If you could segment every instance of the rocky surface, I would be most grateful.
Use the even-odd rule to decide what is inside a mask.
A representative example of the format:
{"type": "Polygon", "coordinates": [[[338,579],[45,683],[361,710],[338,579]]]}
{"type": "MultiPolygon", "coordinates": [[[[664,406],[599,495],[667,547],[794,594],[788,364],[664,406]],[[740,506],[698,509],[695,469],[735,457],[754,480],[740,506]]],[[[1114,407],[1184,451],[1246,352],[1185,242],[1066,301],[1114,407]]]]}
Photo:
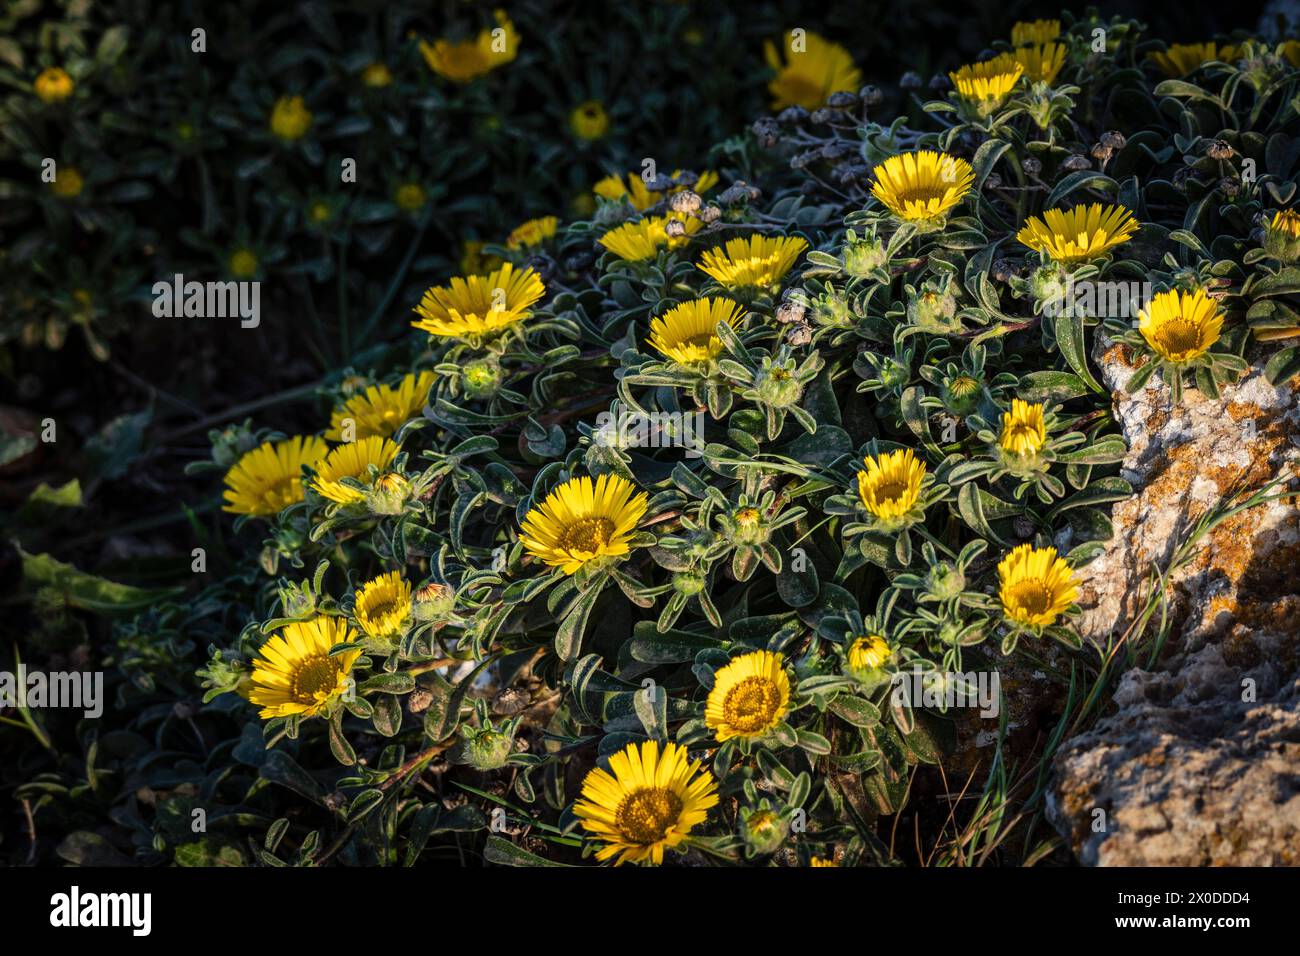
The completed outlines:
{"type": "MultiPolygon", "coordinates": [[[[1167,642],[1151,670],[1134,668],[1121,677],[1111,714],[1089,732],[1064,742],[1055,761],[1048,816],[1086,865],[1300,865],[1300,544],[1300,510],[1288,500],[1253,507],[1217,524],[1171,579],[1172,624],[1167,642]]],[[[1134,369],[1126,349],[1103,341],[1096,355],[1130,446],[1123,470],[1137,494],[1113,508],[1114,535],[1103,554],[1082,571],[1080,630],[1100,648],[1122,635],[1142,609],[1152,566],[1166,567],[1179,542],[1227,495],[1257,490],[1273,478],[1300,475],[1300,412],[1294,385],[1268,385],[1258,364],[1214,401],[1189,388],[1179,408],[1170,409],[1168,390],[1157,380],[1130,397],[1122,389],[1134,369]]]]}

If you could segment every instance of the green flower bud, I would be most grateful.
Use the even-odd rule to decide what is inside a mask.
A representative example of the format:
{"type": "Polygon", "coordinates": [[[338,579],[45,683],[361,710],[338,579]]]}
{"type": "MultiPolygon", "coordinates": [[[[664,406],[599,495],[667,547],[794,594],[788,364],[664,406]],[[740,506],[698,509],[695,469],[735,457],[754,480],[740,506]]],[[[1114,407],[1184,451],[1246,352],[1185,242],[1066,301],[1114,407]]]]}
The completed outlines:
{"type": "Polygon", "coordinates": [[[958,570],[956,566],[948,562],[940,562],[931,568],[926,577],[926,589],[928,593],[941,600],[946,600],[958,596],[965,588],[966,581],[964,575],[958,570]]]}
{"type": "Polygon", "coordinates": [[[431,581],[414,592],[412,604],[412,614],[416,620],[424,622],[443,620],[451,616],[456,602],[456,593],[451,587],[431,581]]]}
{"type": "Polygon", "coordinates": [[[502,373],[499,365],[495,359],[480,359],[466,365],[462,373],[462,380],[466,396],[476,400],[489,398],[497,393],[501,385],[502,373]]]}
{"type": "Polygon", "coordinates": [[[883,266],[889,257],[883,241],[873,236],[857,239],[851,229],[842,251],[842,259],[846,272],[853,277],[864,277],[883,266]]]}
{"type": "Polygon", "coordinates": [[[503,733],[490,726],[480,729],[476,729],[463,724],[460,729],[462,737],[460,751],[465,762],[479,771],[487,771],[502,768],[513,751],[514,735],[503,733]]]}
{"type": "Polygon", "coordinates": [[[1030,278],[1030,288],[1032,296],[1039,302],[1055,302],[1059,308],[1064,303],[1068,291],[1064,271],[1058,263],[1049,262],[1034,271],[1030,278]]]}
{"type": "Polygon", "coordinates": [[[942,333],[961,331],[961,322],[955,318],[957,299],[945,288],[941,290],[926,289],[910,299],[907,305],[907,316],[910,324],[927,332],[942,333]]]}
{"type": "Polygon", "coordinates": [[[774,852],[784,843],[789,832],[788,822],[777,812],[765,807],[747,812],[742,811],[742,835],[748,848],[755,854],[766,854],[774,852]]]}
{"type": "Polygon", "coordinates": [[[672,583],[677,592],[688,597],[699,594],[704,589],[706,582],[706,575],[698,570],[687,570],[674,573],[672,583]]]}
{"type": "Polygon", "coordinates": [[[765,358],[764,363],[755,376],[755,387],[760,401],[775,407],[784,408],[797,404],[802,397],[803,387],[793,374],[793,363],[774,365],[765,358]]]}
{"type": "Polygon", "coordinates": [[[395,472],[391,472],[378,477],[367,496],[367,503],[372,513],[386,515],[395,515],[402,513],[411,494],[410,482],[403,476],[395,472]]]}
{"type": "Polygon", "coordinates": [[[941,397],[946,409],[958,417],[964,417],[973,413],[978,405],[982,389],[982,383],[972,376],[963,374],[953,377],[942,386],[941,397]]]}

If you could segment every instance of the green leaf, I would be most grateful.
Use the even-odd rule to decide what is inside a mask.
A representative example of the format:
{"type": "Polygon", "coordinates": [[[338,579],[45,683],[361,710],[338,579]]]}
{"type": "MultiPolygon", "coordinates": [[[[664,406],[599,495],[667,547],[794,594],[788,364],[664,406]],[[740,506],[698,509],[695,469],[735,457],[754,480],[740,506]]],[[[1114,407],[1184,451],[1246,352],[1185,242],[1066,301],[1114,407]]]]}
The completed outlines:
{"type": "Polygon", "coordinates": [[[24,580],[31,585],[50,588],[60,593],[65,603],[72,607],[98,614],[113,614],[137,611],[154,605],[183,593],[184,588],[141,588],[113,582],[79,570],[46,554],[31,555],[20,550],[24,580]]]}
{"type": "Polygon", "coordinates": [[[545,859],[519,847],[498,835],[491,835],[487,839],[484,849],[484,859],[489,863],[497,865],[519,867],[523,866],[552,867],[566,867],[570,865],[545,859]]]}
{"type": "Polygon", "coordinates": [[[1095,392],[1104,391],[1092,375],[1088,365],[1083,316],[1069,314],[1075,310],[1066,310],[1055,318],[1054,329],[1058,345],[1064,358],[1087,386],[1095,392]]]}

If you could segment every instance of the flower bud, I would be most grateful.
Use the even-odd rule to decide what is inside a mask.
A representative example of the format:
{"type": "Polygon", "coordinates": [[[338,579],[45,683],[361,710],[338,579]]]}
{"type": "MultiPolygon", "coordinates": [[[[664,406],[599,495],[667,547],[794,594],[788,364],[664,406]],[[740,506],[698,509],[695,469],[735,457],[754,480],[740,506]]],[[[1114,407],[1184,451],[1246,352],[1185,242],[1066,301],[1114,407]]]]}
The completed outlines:
{"type": "Polygon", "coordinates": [[[367,503],[372,513],[387,515],[395,515],[402,513],[411,494],[410,482],[398,472],[390,472],[378,477],[367,495],[367,503]]]}
{"type": "Polygon", "coordinates": [[[850,233],[850,237],[843,247],[842,256],[845,269],[848,274],[855,277],[863,277],[884,265],[888,258],[888,253],[884,242],[877,237],[865,237],[859,240],[850,233]]]}
{"type": "Polygon", "coordinates": [[[490,726],[482,729],[476,729],[463,724],[460,729],[462,737],[460,753],[464,760],[476,770],[487,771],[499,769],[503,766],[513,751],[513,736],[502,732],[490,726]]]}
{"type": "Polygon", "coordinates": [[[456,592],[449,586],[435,582],[429,582],[415,591],[412,598],[412,614],[415,619],[422,622],[442,620],[451,616],[456,602],[456,592]]]}

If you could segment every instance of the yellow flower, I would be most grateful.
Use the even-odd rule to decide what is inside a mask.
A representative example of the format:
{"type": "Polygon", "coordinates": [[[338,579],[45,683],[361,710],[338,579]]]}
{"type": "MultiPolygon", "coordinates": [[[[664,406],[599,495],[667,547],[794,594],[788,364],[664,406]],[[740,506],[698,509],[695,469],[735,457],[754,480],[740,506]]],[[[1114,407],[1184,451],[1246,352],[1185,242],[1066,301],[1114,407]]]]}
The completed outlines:
{"type": "Polygon", "coordinates": [[[521,522],[520,539],[526,551],[549,566],[562,568],[565,575],[572,574],[585,564],[601,557],[625,555],[630,550],[628,540],[647,509],[648,497],[644,492],[635,493],[635,485],[620,476],[605,473],[594,480],[586,476],[571,479],[552,490],[541,504],[534,504],[521,522]]]}
{"type": "Polygon", "coordinates": [[[601,245],[625,261],[641,261],[654,258],[659,248],[677,249],[686,244],[690,236],[699,231],[703,224],[698,218],[675,216],[654,216],[623,224],[607,232],[598,240],[601,245]],[[668,235],[666,226],[671,221],[681,222],[686,234],[675,238],[668,235]]]}
{"type": "Polygon", "coordinates": [[[75,83],[69,74],[60,67],[48,67],[37,76],[33,84],[33,90],[39,99],[48,104],[60,102],[68,99],[74,91],[75,83]]]}
{"type": "Polygon", "coordinates": [[[400,451],[399,447],[390,440],[375,435],[339,446],[312,465],[316,475],[310,484],[311,488],[326,499],[341,504],[354,504],[365,500],[366,492],[342,483],[344,478],[352,478],[364,484],[370,484],[369,466],[373,464],[380,472],[384,471],[400,451]]]}
{"type": "Polygon", "coordinates": [[[706,701],[705,718],[707,726],[714,731],[719,742],[738,737],[751,739],[765,736],[780,723],[789,709],[790,683],[784,669],[782,655],[764,650],[745,654],[735,658],[715,673],[713,686],[706,701]]]}
{"type": "Polygon", "coordinates": [[[1022,75],[1024,68],[1012,54],[1004,54],[991,60],[962,67],[949,75],[960,98],[978,107],[986,115],[1002,104],[1022,75]]]}
{"type": "Polygon", "coordinates": [[[230,254],[227,264],[230,274],[237,278],[244,279],[252,277],[257,273],[259,266],[259,261],[256,255],[252,250],[245,248],[238,248],[230,254]]]}
{"type": "Polygon", "coordinates": [[[857,474],[859,497],[864,507],[876,518],[891,521],[901,518],[910,512],[919,498],[926,471],[925,463],[917,459],[911,448],[882,453],[878,458],[864,458],[864,469],[857,474]]]}
{"type": "Polygon", "coordinates": [[[892,651],[884,637],[876,634],[858,636],[849,647],[847,656],[849,667],[856,671],[869,671],[882,667],[892,657],[892,651]]]}
{"type": "Polygon", "coordinates": [[[1007,554],[999,564],[1000,597],[1004,613],[1009,619],[1018,623],[1038,627],[1049,625],[1077,599],[1078,591],[1071,569],[1053,547],[1035,549],[1029,544],[1021,544],[1007,554]]]}
{"type": "Polygon", "coordinates": [[[1147,53],[1147,59],[1155,63],[1167,76],[1175,78],[1185,76],[1211,61],[1233,59],[1237,48],[1230,46],[1218,47],[1212,42],[1194,44],[1171,44],[1166,51],[1147,53]]]}
{"type": "Polygon", "coordinates": [[[416,373],[409,373],[394,386],[374,385],[351,397],[332,411],[330,427],[324,435],[330,441],[352,441],[373,436],[389,438],[405,423],[421,414],[426,402],[428,392],[435,379],[435,373],[429,369],[416,373]]]}
{"type": "Polygon", "coordinates": [[[584,779],[580,799],[574,803],[574,812],[587,832],[604,844],[595,856],[602,862],[616,856],[616,864],[648,862],[661,865],[665,848],[677,847],[693,827],[705,821],[708,809],[718,804],[717,784],[711,773],[697,760],[690,760],[685,748],[670,742],[662,747],[654,740],[630,744],[609,758],[610,772],[595,767],[584,779]]]}
{"type": "Polygon", "coordinates": [[[569,119],[569,125],[574,134],[582,140],[593,141],[606,137],[610,128],[610,119],[601,101],[591,100],[580,104],[572,110],[569,119]]]}
{"type": "Polygon", "coordinates": [[[814,868],[823,867],[837,867],[840,865],[832,859],[830,859],[813,856],[810,860],[809,866],[814,868]]]}
{"type": "Polygon", "coordinates": [[[1290,239],[1300,239],[1300,214],[1293,210],[1288,209],[1276,212],[1274,217],[1268,227],[1268,231],[1290,239]]]}
{"type": "Polygon", "coordinates": [[[371,88],[381,88],[389,86],[393,80],[393,76],[387,65],[381,62],[374,62],[365,67],[360,76],[362,84],[371,88]]]}
{"type": "Polygon", "coordinates": [[[1281,44],[1280,51],[1281,55],[1287,60],[1292,67],[1300,67],[1300,41],[1292,40],[1287,40],[1281,44]]]}
{"type": "Polygon", "coordinates": [[[300,436],[277,442],[266,442],[243,455],[225,474],[224,511],[238,514],[253,515],[276,515],[283,509],[304,499],[301,474],[302,465],[314,463],[328,452],[328,443],[316,436],[300,436]]]}
{"type": "Polygon", "coordinates": [[[1214,299],[1208,296],[1204,289],[1198,289],[1193,293],[1172,290],[1156,294],[1146,308],[1139,313],[1138,328],[1153,351],[1166,360],[1175,363],[1183,363],[1200,357],[1218,340],[1223,322],[1223,315],[1214,299]]]}
{"type": "Polygon", "coordinates": [[[493,13],[498,27],[481,30],[475,39],[456,42],[440,39],[431,44],[425,41],[420,42],[419,49],[427,64],[438,75],[458,83],[467,83],[516,58],[520,41],[520,37],[504,10],[497,10],[493,13]]]}
{"type": "Polygon", "coordinates": [[[1061,24],[1059,20],[1040,19],[1033,21],[1021,21],[1014,24],[1011,33],[1012,44],[1018,46],[1029,44],[1044,44],[1056,39],[1061,33],[1061,24]]]}
{"type": "Polygon", "coordinates": [[[428,196],[423,186],[416,182],[407,182],[398,186],[394,193],[394,204],[403,212],[410,213],[418,211],[425,205],[428,196]]]}
{"type": "Polygon", "coordinates": [[[974,172],[967,161],[939,152],[924,150],[892,156],[874,168],[872,194],[898,217],[908,221],[927,222],[939,219],[962,200],[974,183],[974,172]]]}
{"type": "Polygon", "coordinates": [[[285,141],[296,141],[305,136],[312,123],[312,114],[306,107],[302,96],[282,96],[275,102],[270,119],[270,128],[273,134],[285,141]]]}
{"type": "Polygon", "coordinates": [[[507,247],[512,250],[516,250],[538,246],[555,235],[557,230],[558,220],[554,215],[526,221],[514,229],[507,238],[507,247]]]}
{"type": "Polygon", "coordinates": [[[1045,445],[1047,436],[1044,415],[1044,406],[1040,403],[1029,403],[1017,398],[1013,400],[1011,411],[1002,413],[999,445],[1005,452],[1023,457],[1035,454],[1045,445]]]}
{"type": "Polygon", "coordinates": [[[467,239],[462,243],[462,256],[460,262],[461,273],[467,275],[486,275],[502,265],[502,261],[500,257],[493,255],[487,255],[482,252],[487,244],[481,240],[467,239]]]}
{"type": "Polygon", "coordinates": [[[411,325],[435,336],[462,338],[468,336],[481,336],[496,332],[525,319],[531,314],[530,307],[545,295],[545,288],[538,274],[530,268],[517,271],[512,263],[507,263],[486,276],[478,275],[453,278],[449,287],[435,286],[427,290],[415,311],[422,317],[411,325]]]}
{"type": "Polygon", "coordinates": [[[796,104],[812,111],[824,105],[832,92],[857,91],[862,76],[845,48],[815,33],[806,31],[800,36],[789,30],[785,35],[783,44],[784,62],[772,41],[765,42],[765,60],[778,75],[768,84],[774,111],[796,104]]]}
{"type": "Polygon", "coordinates": [[[79,170],[72,166],[64,166],[62,170],[56,170],[54,180],[49,184],[51,192],[56,196],[62,199],[72,199],[80,195],[84,187],[84,180],[79,170]]]}
{"type": "Polygon", "coordinates": [[[1064,64],[1066,56],[1066,47],[1057,43],[1048,43],[1040,45],[1018,48],[1012,55],[1016,62],[1022,66],[1026,79],[1031,83],[1043,82],[1050,85],[1054,82],[1064,64]]]}
{"type": "Polygon", "coordinates": [[[802,237],[769,237],[755,234],[747,238],[736,238],[728,241],[721,252],[716,248],[705,251],[698,267],[726,288],[750,287],[765,290],[773,290],[809,245],[802,237]]]}
{"type": "Polygon", "coordinates": [[[262,708],[258,714],[265,719],[298,715],[309,717],[319,714],[348,691],[351,671],[361,651],[353,649],[334,656],[328,655],[331,646],[352,641],[354,637],[343,617],[319,616],[309,621],[289,623],[263,645],[252,663],[252,682],[247,699],[262,708]]]}
{"type": "Polygon", "coordinates": [[[1078,205],[1069,210],[1051,209],[1044,212],[1042,218],[1030,216],[1017,234],[1017,240],[1023,245],[1033,250],[1044,251],[1055,261],[1065,263],[1080,262],[1098,258],[1113,248],[1131,239],[1140,226],[1127,208],[1121,205],[1110,205],[1103,207],[1099,202],[1088,205],[1078,205]]]}
{"type": "Polygon", "coordinates": [[[365,633],[372,638],[386,638],[402,633],[410,619],[412,596],[411,586],[398,571],[392,571],[375,578],[363,585],[356,593],[353,613],[358,624],[365,633]]]}
{"type": "MultiPolygon", "coordinates": [[[[626,178],[613,174],[605,177],[594,185],[593,190],[596,195],[611,200],[626,198],[637,211],[642,212],[660,202],[664,195],[670,195],[683,191],[685,186],[673,186],[664,193],[651,193],[641,176],[635,173],[628,173],[626,178]]],[[[718,173],[706,169],[691,188],[696,193],[702,195],[712,189],[719,181],[718,173]]],[[[681,175],[682,170],[678,169],[671,174],[674,179],[681,175]]]]}
{"type": "Polygon", "coordinates": [[[649,344],[666,357],[679,364],[686,365],[705,362],[717,356],[722,350],[723,346],[715,331],[718,322],[723,321],[734,329],[746,314],[737,304],[727,299],[706,297],[679,304],[651,322],[649,344]]]}

